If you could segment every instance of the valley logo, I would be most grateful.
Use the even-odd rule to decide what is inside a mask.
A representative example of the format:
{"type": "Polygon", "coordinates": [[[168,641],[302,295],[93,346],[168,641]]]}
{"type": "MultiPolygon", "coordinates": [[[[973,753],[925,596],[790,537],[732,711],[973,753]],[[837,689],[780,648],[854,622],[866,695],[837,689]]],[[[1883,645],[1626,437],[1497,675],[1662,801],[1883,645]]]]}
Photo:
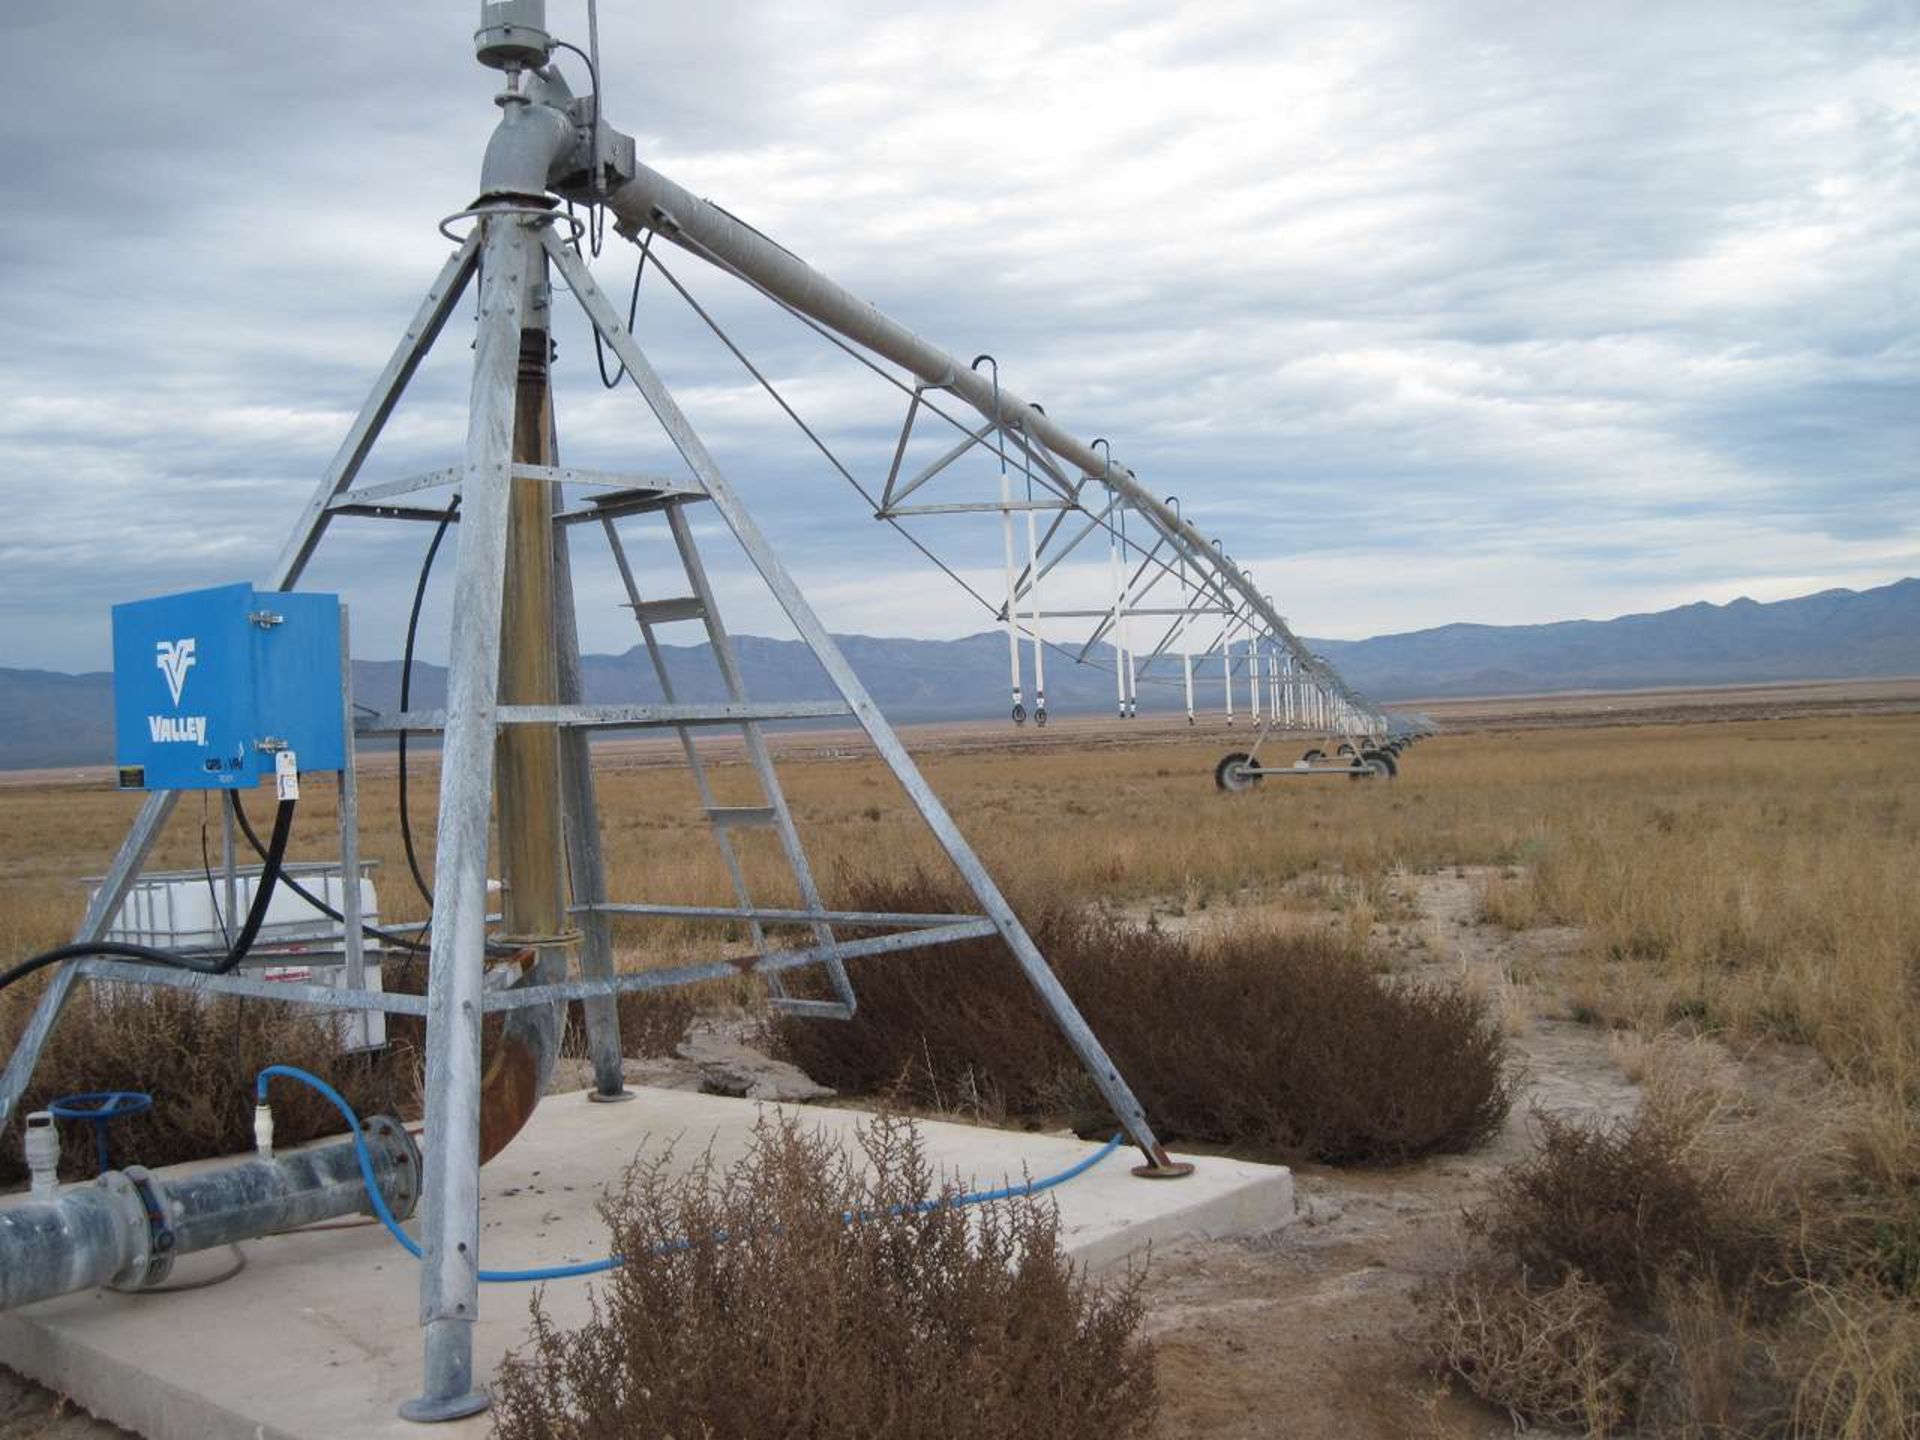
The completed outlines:
{"type": "MultiPolygon", "coordinates": [[[[172,641],[161,641],[156,644],[156,666],[164,673],[174,706],[180,705],[188,670],[197,664],[197,640],[190,637],[172,641]]],[[[206,742],[206,716],[149,716],[148,721],[151,739],[155,743],[186,743],[203,746],[206,742]]]]}

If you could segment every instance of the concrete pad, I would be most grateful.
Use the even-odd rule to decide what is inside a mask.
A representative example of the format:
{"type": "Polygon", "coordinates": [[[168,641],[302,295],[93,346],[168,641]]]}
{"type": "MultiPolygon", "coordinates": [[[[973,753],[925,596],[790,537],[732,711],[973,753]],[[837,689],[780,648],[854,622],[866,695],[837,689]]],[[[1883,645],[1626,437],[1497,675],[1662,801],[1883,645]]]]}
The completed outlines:
{"type": "MultiPolygon", "coordinates": [[[[186,1293],[137,1296],[103,1291],[51,1300],[0,1317],[0,1361],[67,1395],[98,1415],[155,1440],[328,1440],[365,1436],[479,1440],[490,1427],[484,1416],[427,1430],[396,1418],[397,1406],[417,1393],[421,1374],[417,1266],[376,1224],[249,1241],[247,1270],[225,1284],[186,1293]]],[[[674,1139],[676,1154],[689,1162],[709,1146],[723,1166],[743,1153],[762,1104],[738,1099],[641,1088],[631,1104],[591,1105],[583,1093],[549,1096],[520,1137],[482,1173],[482,1264],[492,1268],[530,1267],[592,1259],[606,1252],[607,1236],[593,1204],[640,1150],[674,1139]]],[[[1137,1154],[1121,1149],[1088,1173],[1047,1194],[1058,1204],[1068,1253],[1096,1269],[1117,1264],[1153,1241],[1269,1231],[1294,1218],[1292,1179],[1288,1169],[1198,1156],[1194,1176],[1168,1182],[1131,1177],[1137,1154]]],[[[923,1120],[920,1127],[935,1165],[973,1189],[1064,1170],[1099,1147],[1080,1141],[923,1120]]],[[[526,1332],[528,1286],[484,1285],[475,1339],[475,1373],[485,1378],[526,1332]]],[[[585,1320],[590,1279],[547,1284],[546,1307],[563,1328],[585,1320]]],[[[863,1113],[808,1105],[794,1109],[804,1122],[849,1139],[863,1113]]],[[[232,1258],[220,1250],[181,1260],[174,1282],[218,1273],[232,1258]]]]}

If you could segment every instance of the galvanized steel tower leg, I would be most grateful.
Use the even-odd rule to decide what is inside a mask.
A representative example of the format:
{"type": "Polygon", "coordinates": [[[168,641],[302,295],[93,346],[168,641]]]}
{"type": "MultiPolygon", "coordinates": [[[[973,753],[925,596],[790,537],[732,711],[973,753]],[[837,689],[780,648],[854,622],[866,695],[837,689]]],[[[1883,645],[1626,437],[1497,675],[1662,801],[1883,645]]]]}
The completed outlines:
{"type": "MultiPolygon", "coordinates": [[[[600,826],[587,731],[578,727],[561,727],[560,752],[564,828],[572,897],[581,927],[580,969],[584,979],[610,978],[615,972],[610,922],[598,907],[608,899],[600,826]]],[[[584,693],[570,557],[569,526],[554,525],[555,643],[559,701],[564,705],[580,704],[584,693]]],[[[608,1102],[632,1099],[634,1093],[626,1089],[617,1002],[613,995],[597,995],[582,1001],[595,1080],[589,1099],[608,1102]]],[[[561,486],[552,485],[554,511],[562,509],[561,486]]]]}
{"type": "Polygon", "coordinates": [[[960,873],[1127,1132],[1147,1158],[1147,1173],[1179,1173],[1151,1131],[1142,1107],[935,794],[763,535],[584,265],[549,232],[541,240],[594,325],[613,350],[754,565],[960,873]]]}
{"type": "MultiPolygon", "coordinates": [[[[172,811],[178,792],[160,791],[148,795],[107,876],[103,879],[74,935],[76,942],[101,939],[118,912],[151,847],[172,811]]],[[[27,1086],[46,1043],[82,975],[77,961],[58,966],[0,1076],[0,1129],[5,1127],[27,1086]]]]}
{"type": "Polygon", "coordinates": [[[482,218],[482,276],[457,555],[436,856],[437,868],[428,987],[424,1258],[421,1280],[421,1317],[426,1328],[424,1392],[400,1408],[408,1420],[443,1420],[479,1412],[488,1402],[472,1381],[472,1331],[478,1308],[478,1201],[481,1008],[486,937],[486,871],[491,808],[511,460],[524,279],[532,260],[526,223],[516,215],[495,215],[482,218]]]}

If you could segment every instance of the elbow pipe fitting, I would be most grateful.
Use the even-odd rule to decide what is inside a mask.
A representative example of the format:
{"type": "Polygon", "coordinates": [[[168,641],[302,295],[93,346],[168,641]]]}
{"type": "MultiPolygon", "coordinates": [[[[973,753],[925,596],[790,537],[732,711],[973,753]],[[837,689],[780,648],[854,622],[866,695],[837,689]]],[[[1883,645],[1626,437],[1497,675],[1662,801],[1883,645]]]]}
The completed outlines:
{"type": "Polygon", "coordinates": [[[481,201],[511,198],[546,199],[553,170],[576,144],[575,124],[565,107],[571,93],[553,72],[543,72],[532,79],[524,92],[506,92],[496,98],[504,113],[487,145],[482,164],[480,196],[481,201]]]}

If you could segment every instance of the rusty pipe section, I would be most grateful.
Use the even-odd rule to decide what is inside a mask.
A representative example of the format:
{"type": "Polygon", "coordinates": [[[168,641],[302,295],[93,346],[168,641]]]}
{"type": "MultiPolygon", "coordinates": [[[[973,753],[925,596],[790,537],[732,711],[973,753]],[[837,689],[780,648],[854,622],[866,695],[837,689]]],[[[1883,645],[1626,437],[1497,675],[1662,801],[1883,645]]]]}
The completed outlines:
{"type": "MultiPolygon", "coordinates": [[[[569,925],[561,818],[559,734],[553,725],[502,726],[496,744],[496,795],[506,937],[525,946],[527,962],[514,984],[551,984],[568,978],[569,925]]],[[[558,495],[543,481],[515,477],[510,484],[499,690],[503,704],[553,705],[559,701],[553,514],[558,495]]],[[[480,1083],[480,1163],[485,1164],[523,1129],[546,1090],[564,1027],[565,1004],[525,1007],[508,1012],[493,1045],[480,1083]]],[[[516,384],[513,447],[514,462],[553,465],[557,456],[550,378],[551,348],[545,266],[532,267],[523,316],[516,384]]]]}
{"type": "MultiPolygon", "coordinates": [[[[0,1311],[102,1286],[133,1291],[162,1284],[178,1256],[356,1214],[374,1215],[352,1140],[280,1154],[270,1159],[250,1158],[188,1173],[162,1174],[135,1167],[106,1173],[91,1184],[0,1208],[0,1311]]],[[[376,1180],[396,1219],[412,1215],[420,1190],[421,1156],[404,1127],[392,1117],[376,1116],[362,1123],[376,1180]]]]}

